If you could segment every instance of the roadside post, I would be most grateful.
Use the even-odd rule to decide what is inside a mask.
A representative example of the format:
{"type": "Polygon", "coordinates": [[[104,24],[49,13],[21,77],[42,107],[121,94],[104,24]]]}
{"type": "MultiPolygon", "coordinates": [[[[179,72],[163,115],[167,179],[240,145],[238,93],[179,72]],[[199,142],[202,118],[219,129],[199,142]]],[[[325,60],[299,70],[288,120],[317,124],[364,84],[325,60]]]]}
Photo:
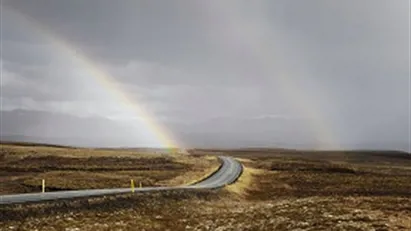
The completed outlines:
{"type": "Polygon", "coordinates": [[[45,193],[45,179],[42,179],[42,193],[45,193]]]}
{"type": "Polygon", "coordinates": [[[135,191],[134,181],[135,180],[131,179],[131,190],[133,194],[135,191]]]}

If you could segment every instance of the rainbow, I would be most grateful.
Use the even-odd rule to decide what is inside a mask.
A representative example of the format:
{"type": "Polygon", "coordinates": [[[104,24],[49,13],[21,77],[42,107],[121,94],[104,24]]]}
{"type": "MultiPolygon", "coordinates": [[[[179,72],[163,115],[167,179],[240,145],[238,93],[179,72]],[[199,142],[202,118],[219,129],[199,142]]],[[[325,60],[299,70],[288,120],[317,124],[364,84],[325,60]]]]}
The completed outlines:
{"type": "Polygon", "coordinates": [[[26,15],[24,15],[15,9],[7,8],[19,21],[32,29],[49,40],[53,46],[63,54],[72,59],[77,61],[80,67],[85,69],[90,75],[93,78],[119,102],[128,109],[131,109],[155,136],[159,143],[170,151],[183,147],[183,145],[176,140],[167,129],[155,120],[153,115],[151,114],[136,101],[127,96],[124,90],[121,89],[114,77],[104,71],[91,59],[85,54],[69,43],[52,32],[32,18],[26,15]]]}
{"type": "MultiPolygon", "coordinates": [[[[260,81],[273,86],[279,86],[280,92],[284,97],[290,100],[292,104],[300,113],[309,119],[308,127],[317,140],[317,149],[339,149],[340,147],[338,140],[333,134],[332,127],[326,122],[327,120],[320,109],[316,104],[317,100],[308,94],[293,81],[291,70],[292,66],[287,67],[285,61],[281,59],[281,55],[277,53],[275,49],[276,45],[272,40],[267,40],[263,37],[258,37],[256,30],[261,25],[251,25],[246,21],[242,22],[243,16],[237,15],[235,7],[228,1],[218,1],[218,5],[213,2],[202,2],[201,0],[199,7],[211,15],[209,24],[212,25],[212,30],[219,29],[221,31],[212,31],[211,34],[218,34],[225,38],[225,47],[229,47],[246,53],[258,63],[258,68],[253,70],[257,77],[260,72],[264,76],[271,76],[268,78],[260,78],[255,81],[260,81]]],[[[258,4],[253,2],[253,7],[258,4]]],[[[324,95],[322,99],[328,99],[324,95]]],[[[325,89],[321,89],[323,94],[325,89]]],[[[258,6],[263,8],[265,6],[258,6]]]]}
{"type": "MultiPolygon", "coordinates": [[[[279,85],[281,90],[281,94],[292,102],[301,114],[310,119],[309,127],[313,134],[318,140],[317,149],[332,149],[340,147],[330,125],[326,123],[327,120],[321,111],[316,105],[316,100],[304,92],[291,78],[290,68],[284,68],[282,61],[280,55],[276,55],[275,60],[273,58],[275,44],[270,41],[266,41],[270,46],[261,46],[260,38],[253,33],[253,28],[246,24],[242,24],[237,21],[234,25],[232,18],[241,19],[241,16],[235,14],[231,6],[218,6],[214,4],[201,4],[201,9],[210,10],[213,16],[210,20],[210,25],[226,25],[221,32],[223,36],[227,34],[227,46],[240,46],[242,50],[255,59],[258,64],[258,70],[255,70],[256,73],[264,73],[267,77],[276,72],[274,79],[258,79],[258,81],[279,85]],[[274,61],[277,67],[283,67],[283,68],[274,70],[272,66],[274,61]]],[[[74,46],[63,39],[54,34],[49,30],[32,19],[14,10],[13,11],[20,19],[33,27],[40,33],[47,36],[59,49],[70,57],[80,61],[81,65],[91,73],[93,77],[109,92],[124,105],[133,110],[156,135],[163,145],[170,148],[179,146],[175,140],[171,138],[170,132],[153,119],[154,117],[136,102],[131,100],[120,87],[116,86],[116,80],[102,69],[83,53],[76,50],[74,46]]]]}

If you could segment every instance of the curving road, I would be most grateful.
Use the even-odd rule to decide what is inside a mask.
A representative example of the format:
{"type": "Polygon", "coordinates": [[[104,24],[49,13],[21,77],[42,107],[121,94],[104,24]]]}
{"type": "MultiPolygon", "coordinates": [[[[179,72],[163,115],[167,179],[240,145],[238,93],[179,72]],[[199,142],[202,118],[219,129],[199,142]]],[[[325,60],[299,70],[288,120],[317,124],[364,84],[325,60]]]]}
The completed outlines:
{"type": "MultiPolygon", "coordinates": [[[[198,183],[187,186],[165,187],[153,187],[135,188],[135,192],[140,192],[185,189],[213,189],[220,188],[232,183],[239,177],[242,172],[242,165],[231,157],[221,156],[220,159],[222,163],[218,171],[206,179],[198,183]]],[[[126,193],[130,193],[132,188],[116,188],[114,189],[104,189],[82,190],[60,191],[56,192],[36,193],[31,193],[7,195],[0,196],[0,204],[13,204],[29,202],[36,202],[53,200],[85,197],[106,195],[126,193]]]]}

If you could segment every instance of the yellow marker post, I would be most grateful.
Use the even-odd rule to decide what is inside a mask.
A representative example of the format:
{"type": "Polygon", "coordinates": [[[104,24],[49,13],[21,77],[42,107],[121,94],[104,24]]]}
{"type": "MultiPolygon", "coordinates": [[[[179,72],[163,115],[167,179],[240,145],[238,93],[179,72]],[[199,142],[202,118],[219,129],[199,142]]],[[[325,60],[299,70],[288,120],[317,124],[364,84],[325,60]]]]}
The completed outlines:
{"type": "Polygon", "coordinates": [[[133,194],[135,191],[134,181],[135,180],[131,179],[131,190],[133,194]]]}
{"type": "Polygon", "coordinates": [[[142,188],[142,184],[143,183],[139,182],[139,188],[142,188]]]}
{"type": "Polygon", "coordinates": [[[45,179],[42,179],[42,193],[45,193],[45,179]]]}

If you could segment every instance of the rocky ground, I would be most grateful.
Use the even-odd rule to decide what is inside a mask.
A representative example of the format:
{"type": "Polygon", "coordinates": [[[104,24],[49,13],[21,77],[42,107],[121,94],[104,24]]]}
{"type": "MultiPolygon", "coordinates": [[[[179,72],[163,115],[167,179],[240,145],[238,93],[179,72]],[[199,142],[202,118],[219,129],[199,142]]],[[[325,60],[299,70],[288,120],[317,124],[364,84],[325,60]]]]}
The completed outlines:
{"type": "Polygon", "coordinates": [[[94,199],[73,202],[44,204],[21,207],[8,208],[8,214],[3,217],[0,223],[0,230],[381,230],[411,230],[411,202],[409,198],[371,197],[346,197],[342,198],[328,197],[319,197],[276,199],[265,201],[245,201],[241,199],[228,198],[230,194],[212,192],[192,193],[173,192],[153,195],[143,195],[110,197],[103,199],[94,199]]]}

